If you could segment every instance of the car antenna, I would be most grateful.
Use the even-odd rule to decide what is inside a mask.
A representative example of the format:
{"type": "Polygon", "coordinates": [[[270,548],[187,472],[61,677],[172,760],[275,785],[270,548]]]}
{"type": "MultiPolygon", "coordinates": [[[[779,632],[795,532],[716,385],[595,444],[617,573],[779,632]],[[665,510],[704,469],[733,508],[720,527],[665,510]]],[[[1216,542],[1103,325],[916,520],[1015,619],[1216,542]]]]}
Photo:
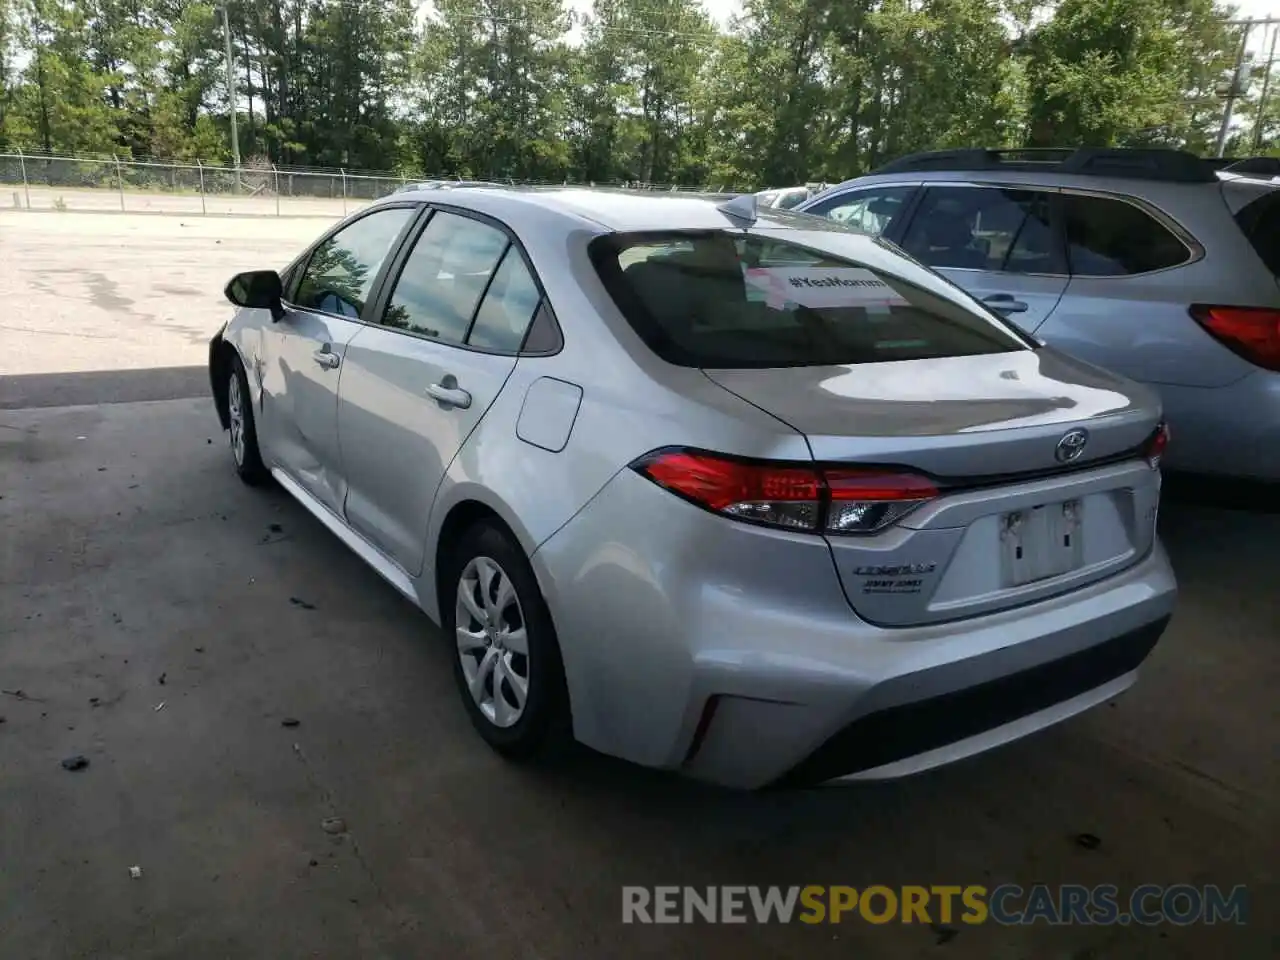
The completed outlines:
{"type": "Polygon", "coordinates": [[[748,224],[753,224],[757,219],[757,198],[754,194],[748,193],[717,205],[717,209],[723,213],[735,219],[744,221],[748,224]]]}

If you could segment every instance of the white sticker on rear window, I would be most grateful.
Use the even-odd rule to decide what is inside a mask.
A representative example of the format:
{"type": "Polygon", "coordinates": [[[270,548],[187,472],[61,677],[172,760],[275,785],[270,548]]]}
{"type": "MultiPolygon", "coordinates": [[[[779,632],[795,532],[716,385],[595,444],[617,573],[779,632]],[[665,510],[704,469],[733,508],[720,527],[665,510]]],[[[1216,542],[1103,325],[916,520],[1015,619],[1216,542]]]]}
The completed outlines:
{"type": "Polygon", "coordinates": [[[790,303],[813,308],[907,306],[909,302],[871,271],[863,268],[764,267],[746,269],[745,276],[750,299],[762,299],[773,309],[785,309],[790,303]]]}

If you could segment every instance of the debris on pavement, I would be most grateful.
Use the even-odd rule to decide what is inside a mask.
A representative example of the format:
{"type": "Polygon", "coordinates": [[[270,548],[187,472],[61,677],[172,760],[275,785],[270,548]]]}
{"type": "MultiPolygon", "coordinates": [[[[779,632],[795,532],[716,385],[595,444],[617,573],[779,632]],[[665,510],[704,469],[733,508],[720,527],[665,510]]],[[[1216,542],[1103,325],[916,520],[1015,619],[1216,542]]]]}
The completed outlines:
{"type": "Polygon", "coordinates": [[[300,725],[300,721],[295,718],[284,718],[281,722],[281,726],[288,728],[298,727],[300,725]]]}
{"type": "Polygon", "coordinates": [[[1095,850],[1099,848],[1101,844],[1101,839],[1096,835],[1089,833],[1082,833],[1075,836],[1075,841],[1078,846],[1086,850],[1095,850]]]}
{"type": "Polygon", "coordinates": [[[278,523],[271,523],[268,528],[270,533],[279,533],[283,532],[282,526],[278,523]]]}
{"type": "Polygon", "coordinates": [[[329,817],[321,821],[321,828],[327,833],[331,835],[338,835],[346,832],[347,828],[344,820],[339,817],[329,817]]]}
{"type": "Polygon", "coordinates": [[[162,701],[153,708],[154,712],[158,712],[163,709],[166,704],[166,701],[162,701]]]}
{"type": "Polygon", "coordinates": [[[63,759],[61,762],[63,768],[69,771],[79,771],[84,769],[89,766],[89,760],[80,754],[63,759]]]}
{"type": "Polygon", "coordinates": [[[158,679],[158,685],[165,685],[167,676],[167,672],[162,672],[158,679]]]}
{"type": "Polygon", "coordinates": [[[198,646],[194,648],[194,649],[196,653],[203,653],[205,648],[201,646],[198,646]]]}
{"type": "Polygon", "coordinates": [[[138,879],[142,877],[142,868],[136,865],[129,868],[129,874],[132,879],[138,879]]]}
{"type": "Polygon", "coordinates": [[[297,597],[290,597],[289,599],[290,603],[303,609],[308,610],[315,610],[316,606],[313,604],[297,597]]]}
{"type": "Polygon", "coordinates": [[[930,927],[931,931],[936,935],[936,945],[943,945],[951,941],[957,936],[959,931],[955,928],[931,922],[930,927]]]}
{"type": "Polygon", "coordinates": [[[32,702],[45,702],[42,698],[34,697],[26,693],[20,689],[9,690],[4,688],[0,693],[15,697],[17,699],[32,702]]]}

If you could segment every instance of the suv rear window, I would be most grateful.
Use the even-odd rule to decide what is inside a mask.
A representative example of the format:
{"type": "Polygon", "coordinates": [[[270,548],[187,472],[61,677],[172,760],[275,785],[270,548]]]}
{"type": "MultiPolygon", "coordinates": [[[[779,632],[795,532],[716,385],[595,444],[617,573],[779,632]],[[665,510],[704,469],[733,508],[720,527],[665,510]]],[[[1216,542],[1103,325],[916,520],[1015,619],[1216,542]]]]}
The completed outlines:
{"type": "Polygon", "coordinates": [[[1273,274],[1280,276],[1280,189],[1271,191],[1240,209],[1236,215],[1236,221],[1261,259],[1273,274]]]}
{"type": "Polygon", "coordinates": [[[772,367],[879,362],[999,353],[1027,349],[1027,343],[976,307],[972,310],[886,272],[773,237],[714,231],[701,233],[613,234],[594,239],[590,254],[600,276],[628,322],[656,354],[676,365],[712,368],[772,367]]]}
{"type": "Polygon", "coordinates": [[[1069,263],[1072,275],[1109,277],[1135,275],[1172,267],[1186,262],[1193,256],[1189,248],[1168,229],[1140,208],[1126,201],[1101,197],[1068,194],[1063,196],[1069,263]]]}

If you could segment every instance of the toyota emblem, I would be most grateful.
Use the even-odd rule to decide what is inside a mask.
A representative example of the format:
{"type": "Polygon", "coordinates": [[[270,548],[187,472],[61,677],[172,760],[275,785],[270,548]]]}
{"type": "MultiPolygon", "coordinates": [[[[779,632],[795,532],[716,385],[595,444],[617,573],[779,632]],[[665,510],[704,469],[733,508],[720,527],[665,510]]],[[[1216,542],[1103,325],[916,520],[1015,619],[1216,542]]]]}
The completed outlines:
{"type": "Polygon", "coordinates": [[[1088,442],[1088,432],[1083,429],[1073,429],[1064,434],[1057,444],[1055,451],[1055,459],[1061,463],[1069,463],[1078,459],[1083,452],[1088,442]]]}

